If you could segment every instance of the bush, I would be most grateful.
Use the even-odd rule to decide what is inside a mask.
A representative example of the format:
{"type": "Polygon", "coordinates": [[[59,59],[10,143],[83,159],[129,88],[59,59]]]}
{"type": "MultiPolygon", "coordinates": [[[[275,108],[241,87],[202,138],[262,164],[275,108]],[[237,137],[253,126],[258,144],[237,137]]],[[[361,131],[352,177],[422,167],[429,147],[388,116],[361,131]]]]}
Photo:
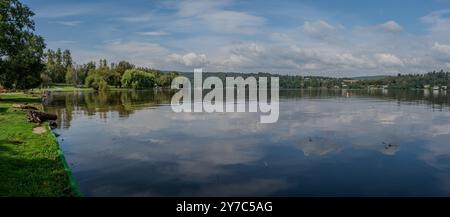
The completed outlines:
{"type": "Polygon", "coordinates": [[[98,91],[99,90],[103,91],[108,89],[109,88],[107,83],[103,77],[97,74],[92,74],[88,76],[85,81],[85,85],[88,87],[90,87],[98,91]]]}
{"type": "Polygon", "coordinates": [[[109,87],[108,83],[104,80],[100,80],[99,82],[98,80],[98,90],[102,92],[109,91],[109,87]]]}
{"type": "Polygon", "coordinates": [[[85,80],[85,85],[88,87],[90,87],[96,90],[103,91],[109,90],[109,86],[107,80],[109,70],[107,68],[103,67],[104,68],[99,68],[94,70],[90,70],[88,73],[88,75],[85,80]]]}
{"type": "Polygon", "coordinates": [[[67,84],[71,84],[76,85],[77,83],[76,73],[74,69],[72,67],[68,67],[67,72],[66,70],[65,80],[67,84]]]}
{"type": "Polygon", "coordinates": [[[157,83],[159,87],[170,87],[171,85],[172,80],[178,76],[178,75],[179,74],[171,72],[173,73],[165,73],[160,75],[157,80],[157,83]]]}
{"type": "Polygon", "coordinates": [[[135,69],[129,69],[131,70],[126,70],[121,79],[122,87],[126,88],[139,89],[144,89],[151,88],[155,87],[156,80],[154,74],[135,69]]]}

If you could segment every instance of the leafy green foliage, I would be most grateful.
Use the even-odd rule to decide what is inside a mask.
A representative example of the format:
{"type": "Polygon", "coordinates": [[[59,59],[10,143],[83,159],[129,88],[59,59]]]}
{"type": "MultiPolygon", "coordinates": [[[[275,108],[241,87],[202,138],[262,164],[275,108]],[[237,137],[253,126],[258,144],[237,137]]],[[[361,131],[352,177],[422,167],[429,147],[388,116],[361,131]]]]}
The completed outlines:
{"type": "MultiPolygon", "coordinates": [[[[259,80],[259,77],[265,77],[269,78],[275,76],[279,77],[279,84],[280,88],[290,89],[303,88],[330,88],[341,87],[344,80],[343,78],[337,78],[314,76],[301,76],[281,75],[259,72],[261,73],[244,73],[222,72],[217,72],[213,73],[207,72],[203,74],[203,79],[206,79],[208,77],[213,76],[217,77],[222,80],[223,83],[225,83],[227,77],[243,77],[244,79],[248,77],[254,77],[259,80]]],[[[180,74],[189,78],[192,80],[193,78],[193,73],[180,73],[180,74]]]]}
{"type": "Polygon", "coordinates": [[[109,73],[109,69],[106,67],[103,67],[89,71],[87,78],[86,76],[85,85],[88,87],[90,87],[96,90],[101,90],[103,91],[108,89],[107,86],[107,80],[109,73]]]}
{"type": "MultiPolygon", "coordinates": [[[[279,86],[284,89],[311,88],[337,88],[360,89],[370,87],[387,87],[391,89],[421,89],[429,86],[431,89],[434,85],[439,87],[446,86],[450,87],[450,72],[445,72],[442,70],[438,72],[434,71],[426,74],[404,74],[406,75],[399,74],[396,76],[378,76],[370,79],[356,78],[338,78],[315,76],[279,75],[266,73],[226,73],[222,72],[214,73],[203,73],[203,78],[214,76],[219,77],[224,83],[226,77],[241,77],[245,78],[252,76],[257,78],[262,77],[268,77],[275,76],[279,77],[279,86]]],[[[193,80],[193,73],[182,73],[180,74],[193,80]]]]}
{"type": "Polygon", "coordinates": [[[45,46],[43,38],[34,34],[35,26],[31,18],[34,14],[29,8],[21,3],[17,0],[1,0],[0,3],[0,85],[10,89],[28,89],[39,86],[41,82],[40,74],[44,67],[42,62],[43,52],[45,46]]]}
{"type": "Polygon", "coordinates": [[[102,92],[109,91],[110,87],[109,89],[108,83],[104,80],[100,80],[97,82],[98,88],[96,89],[102,92]]]}
{"type": "Polygon", "coordinates": [[[74,68],[70,67],[71,68],[68,68],[66,73],[65,76],[65,80],[67,84],[72,84],[76,85],[77,83],[77,79],[76,72],[74,68]]]}
{"type": "Polygon", "coordinates": [[[74,85],[79,85],[84,84],[87,77],[90,71],[95,70],[96,68],[95,62],[92,61],[86,64],[80,65],[77,65],[75,68],[74,74],[75,72],[75,81],[74,85]]]}
{"type": "Polygon", "coordinates": [[[174,78],[178,76],[178,74],[174,72],[170,72],[172,73],[166,73],[162,74],[162,73],[158,76],[157,81],[157,85],[160,87],[170,87],[171,83],[174,78]]]}
{"type": "Polygon", "coordinates": [[[65,83],[63,82],[72,83],[76,83],[77,77],[73,67],[73,63],[70,50],[66,50],[62,51],[59,47],[56,52],[50,49],[45,53],[46,59],[46,65],[45,70],[41,76],[44,80],[44,85],[48,85],[50,83],[65,83]],[[70,73],[70,75],[66,74],[70,73]],[[69,78],[69,80],[66,79],[69,78]]]}
{"type": "Polygon", "coordinates": [[[153,88],[155,86],[156,82],[155,75],[152,73],[136,69],[129,69],[131,70],[126,70],[124,74],[121,79],[122,87],[126,88],[139,89],[153,88]]]}
{"type": "Polygon", "coordinates": [[[97,65],[94,61],[81,65],[74,64],[71,57],[71,53],[68,49],[62,52],[59,48],[58,51],[48,50],[46,54],[46,70],[41,74],[41,78],[44,82],[44,85],[48,87],[55,83],[64,83],[73,85],[79,87],[79,85],[83,84],[96,90],[105,90],[109,89],[109,86],[133,88],[137,89],[152,88],[156,86],[161,87],[170,87],[172,79],[178,75],[176,72],[164,73],[160,71],[148,68],[139,68],[140,71],[145,72],[152,75],[151,82],[149,82],[147,76],[142,81],[142,76],[137,80],[131,81],[135,84],[128,83],[124,85],[122,84],[122,80],[125,73],[128,70],[135,69],[134,65],[126,61],[121,61],[117,64],[113,63],[109,65],[107,59],[100,59],[97,65]]]}
{"type": "Polygon", "coordinates": [[[108,83],[113,86],[118,87],[122,86],[121,85],[121,81],[122,77],[126,70],[133,69],[134,67],[135,66],[126,61],[121,61],[116,65],[112,64],[110,75],[109,77],[108,75],[108,83]]]}
{"type": "Polygon", "coordinates": [[[450,72],[445,72],[442,70],[438,72],[434,71],[426,74],[412,74],[404,75],[400,74],[397,76],[386,77],[386,78],[382,80],[382,84],[389,85],[389,88],[400,89],[410,89],[423,88],[428,85],[431,87],[436,86],[450,86],[450,72]]]}

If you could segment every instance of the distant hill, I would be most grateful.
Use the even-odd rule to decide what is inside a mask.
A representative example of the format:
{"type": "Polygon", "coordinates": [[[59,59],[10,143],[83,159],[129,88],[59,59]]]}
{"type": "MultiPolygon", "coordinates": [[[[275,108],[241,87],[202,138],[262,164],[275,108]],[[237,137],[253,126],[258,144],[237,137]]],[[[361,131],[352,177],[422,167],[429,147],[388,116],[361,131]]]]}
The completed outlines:
{"type": "Polygon", "coordinates": [[[390,76],[384,75],[378,75],[376,76],[366,76],[352,77],[349,79],[356,80],[366,80],[370,81],[377,80],[382,80],[390,76]]]}
{"type": "MultiPolygon", "coordinates": [[[[435,71],[423,74],[402,74],[389,76],[389,75],[368,76],[364,76],[341,78],[332,77],[289,75],[277,75],[279,78],[279,87],[289,89],[304,88],[337,88],[360,89],[370,87],[384,87],[386,86],[391,89],[421,89],[427,87],[432,87],[437,86],[446,90],[450,85],[450,72],[446,72],[442,70],[438,72],[435,71]]],[[[226,77],[236,77],[241,76],[245,78],[251,76],[258,78],[261,77],[267,77],[271,75],[275,75],[277,74],[261,73],[245,73],[223,72],[206,72],[202,75],[204,79],[210,76],[214,76],[218,77],[224,82],[226,77]]],[[[192,80],[195,74],[191,72],[180,72],[179,74],[187,77],[192,80]]]]}
{"type": "MultiPolygon", "coordinates": [[[[325,78],[343,79],[354,80],[361,80],[361,81],[365,80],[370,81],[377,80],[381,80],[391,76],[385,75],[368,76],[348,77],[343,78],[335,77],[316,76],[310,75],[311,76],[299,75],[287,75],[272,73],[253,73],[233,72],[203,72],[203,77],[214,76],[243,76],[243,77],[259,75],[263,74],[266,75],[273,75],[282,76],[293,77],[300,76],[304,77],[325,78]]],[[[178,73],[185,76],[189,78],[193,77],[193,72],[176,72],[178,73]]]]}

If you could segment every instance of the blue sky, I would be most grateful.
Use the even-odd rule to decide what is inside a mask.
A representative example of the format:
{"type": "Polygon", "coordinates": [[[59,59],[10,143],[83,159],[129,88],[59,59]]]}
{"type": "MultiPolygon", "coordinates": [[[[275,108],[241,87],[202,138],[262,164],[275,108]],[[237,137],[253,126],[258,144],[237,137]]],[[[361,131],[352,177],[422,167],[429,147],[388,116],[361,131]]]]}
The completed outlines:
{"type": "Polygon", "coordinates": [[[106,57],[109,61],[127,60],[137,65],[167,70],[191,71],[198,66],[210,71],[270,72],[307,75],[350,76],[408,73],[421,73],[433,70],[450,69],[450,0],[395,0],[361,1],[353,0],[331,1],[318,0],[286,1],[237,0],[211,1],[202,0],[170,1],[132,0],[128,1],[110,0],[64,0],[23,0],[36,14],[35,19],[38,33],[45,37],[49,49],[66,48],[71,50],[76,62],[80,64],[106,57]]]}

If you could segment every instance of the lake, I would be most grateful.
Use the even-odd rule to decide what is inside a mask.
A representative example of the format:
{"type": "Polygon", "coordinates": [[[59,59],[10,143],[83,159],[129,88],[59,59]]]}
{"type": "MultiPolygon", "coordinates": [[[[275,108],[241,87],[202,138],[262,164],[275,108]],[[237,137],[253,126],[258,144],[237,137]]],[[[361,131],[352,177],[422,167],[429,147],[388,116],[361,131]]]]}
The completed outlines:
{"type": "Polygon", "coordinates": [[[58,128],[53,131],[59,135],[58,140],[80,189],[85,196],[450,196],[450,98],[446,92],[374,90],[284,90],[280,91],[280,113],[278,123],[260,124],[259,113],[174,113],[170,107],[171,91],[114,91],[107,93],[86,92],[52,93],[45,104],[46,111],[59,114],[58,128]]]}

